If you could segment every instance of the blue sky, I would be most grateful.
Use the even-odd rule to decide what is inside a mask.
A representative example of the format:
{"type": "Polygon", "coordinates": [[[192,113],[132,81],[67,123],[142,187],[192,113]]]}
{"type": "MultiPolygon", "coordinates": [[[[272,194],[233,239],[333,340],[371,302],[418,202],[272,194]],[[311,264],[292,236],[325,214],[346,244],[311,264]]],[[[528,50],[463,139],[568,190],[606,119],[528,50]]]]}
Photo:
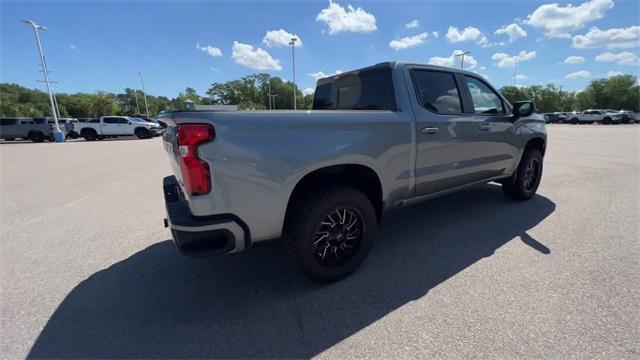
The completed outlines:
{"type": "Polygon", "coordinates": [[[43,45],[57,92],[121,91],[124,87],[139,87],[137,72],[144,72],[147,92],[157,95],[175,96],[187,86],[194,87],[201,95],[212,83],[234,79],[262,71],[291,80],[291,48],[282,42],[291,34],[297,35],[302,43],[296,50],[296,80],[301,89],[313,88],[316,80],[310,74],[332,74],[390,60],[404,60],[455,66],[450,55],[458,50],[471,51],[471,58],[467,57],[466,66],[486,76],[497,87],[514,83],[513,63],[517,63],[517,84],[526,85],[553,82],[568,90],[581,90],[592,79],[618,73],[639,74],[640,6],[638,1],[596,0],[578,2],[494,1],[426,1],[422,2],[362,1],[328,1],[156,2],[60,2],[2,1],[0,14],[1,48],[1,81],[42,89],[36,48],[32,30],[19,20],[32,19],[48,27],[42,34],[43,45]]]}

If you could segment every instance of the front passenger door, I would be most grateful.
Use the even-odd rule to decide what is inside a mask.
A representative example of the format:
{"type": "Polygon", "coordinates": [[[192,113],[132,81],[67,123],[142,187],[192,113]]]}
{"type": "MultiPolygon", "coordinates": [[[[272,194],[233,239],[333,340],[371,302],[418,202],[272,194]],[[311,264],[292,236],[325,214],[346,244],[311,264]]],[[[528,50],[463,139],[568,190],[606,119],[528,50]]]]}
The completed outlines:
{"type": "Polygon", "coordinates": [[[478,77],[467,75],[461,75],[464,80],[464,88],[471,100],[474,116],[477,121],[480,132],[479,142],[482,150],[482,165],[485,178],[490,178],[510,174],[515,167],[519,154],[519,149],[515,141],[515,135],[513,131],[513,118],[511,110],[497,92],[483,80],[478,77]]]}

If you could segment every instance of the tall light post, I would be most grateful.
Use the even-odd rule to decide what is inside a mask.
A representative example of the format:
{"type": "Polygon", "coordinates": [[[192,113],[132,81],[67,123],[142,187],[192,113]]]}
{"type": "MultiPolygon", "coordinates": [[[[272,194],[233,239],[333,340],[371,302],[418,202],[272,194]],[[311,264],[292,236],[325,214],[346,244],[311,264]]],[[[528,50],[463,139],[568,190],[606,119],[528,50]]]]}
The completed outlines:
{"type": "Polygon", "coordinates": [[[513,80],[513,84],[514,88],[516,86],[517,70],[516,71],[518,59],[515,59],[514,64],[514,69],[513,80]]]}
{"type": "Polygon", "coordinates": [[[271,78],[269,78],[268,87],[268,94],[269,110],[272,110],[271,89],[271,78]]]}
{"type": "Polygon", "coordinates": [[[57,113],[56,106],[54,99],[52,88],[49,80],[48,71],[40,40],[39,33],[40,29],[46,30],[46,27],[43,26],[36,23],[32,20],[23,20],[24,23],[31,25],[34,30],[37,45],[40,57],[41,65],[42,66],[49,97],[51,107],[55,125],[54,133],[54,137],[56,142],[60,142],[64,141],[64,133],[60,130],[57,113]]]}
{"type": "Polygon", "coordinates": [[[462,51],[464,52],[454,55],[457,57],[461,57],[461,69],[464,69],[464,59],[465,55],[468,55],[472,53],[469,51],[462,51]]]}
{"type": "Polygon", "coordinates": [[[290,43],[289,43],[292,47],[292,61],[293,81],[293,94],[294,110],[297,110],[296,93],[296,89],[295,68],[295,53],[294,49],[295,47],[295,43],[298,39],[294,37],[292,37],[290,43]]]}
{"type": "Polygon", "coordinates": [[[142,88],[143,95],[144,99],[146,116],[149,116],[148,106],[144,84],[144,76],[142,72],[138,72],[139,77],[140,76],[142,88]]]}
{"type": "Polygon", "coordinates": [[[137,90],[134,89],[134,94],[136,106],[137,114],[140,114],[139,103],[138,104],[137,90]]]}

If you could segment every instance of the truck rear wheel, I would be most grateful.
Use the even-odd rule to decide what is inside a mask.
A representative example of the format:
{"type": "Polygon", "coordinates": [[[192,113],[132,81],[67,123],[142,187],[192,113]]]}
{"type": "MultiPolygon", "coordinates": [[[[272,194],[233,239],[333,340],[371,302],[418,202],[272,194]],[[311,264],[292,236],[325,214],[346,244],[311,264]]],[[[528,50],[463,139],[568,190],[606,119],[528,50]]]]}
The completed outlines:
{"type": "Polygon", "coordinates": [[[92,129],[83,129],[81,132],[81,136],[85,138],[85,140],[89,141],[93,141],[97,139],[98,136],[96,131],[92,129]]]}
{"type": "Polygon", "coordinates": [[[527,200],[531,198],[535,195],[541,179],[543,167],[543,158],[541,153],[538,149],[530,148],[523,155],[513,181],[503,183],[502,188],[504,193],[510,198],[517,200],[527,200]]]}
{"type": "Polygon", "coordinates": [[[357,270],[367,256],[373,241],[377,227],[377,222],[374,208],[369,198],[357,189],[351,187],[338,185],[322,188],[313,192],[298,202],[291,213],[292,218],[287,221],[284,237],[294,259],[308,277],[318,282],[332,282],[345,277],[357,270]]]}

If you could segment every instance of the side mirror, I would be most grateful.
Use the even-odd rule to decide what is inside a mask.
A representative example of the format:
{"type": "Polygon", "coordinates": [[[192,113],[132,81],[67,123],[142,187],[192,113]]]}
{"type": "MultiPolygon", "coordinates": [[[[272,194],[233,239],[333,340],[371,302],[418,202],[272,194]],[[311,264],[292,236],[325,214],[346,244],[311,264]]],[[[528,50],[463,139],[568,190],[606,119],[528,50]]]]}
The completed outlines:
{"type": "Polygon", "coordinates": [[[527,117],[531,115],[535,112],[535,105],[533,101],[516,101],[513,105],[513,114],[516,118],[523,117],[527,117]]]}

